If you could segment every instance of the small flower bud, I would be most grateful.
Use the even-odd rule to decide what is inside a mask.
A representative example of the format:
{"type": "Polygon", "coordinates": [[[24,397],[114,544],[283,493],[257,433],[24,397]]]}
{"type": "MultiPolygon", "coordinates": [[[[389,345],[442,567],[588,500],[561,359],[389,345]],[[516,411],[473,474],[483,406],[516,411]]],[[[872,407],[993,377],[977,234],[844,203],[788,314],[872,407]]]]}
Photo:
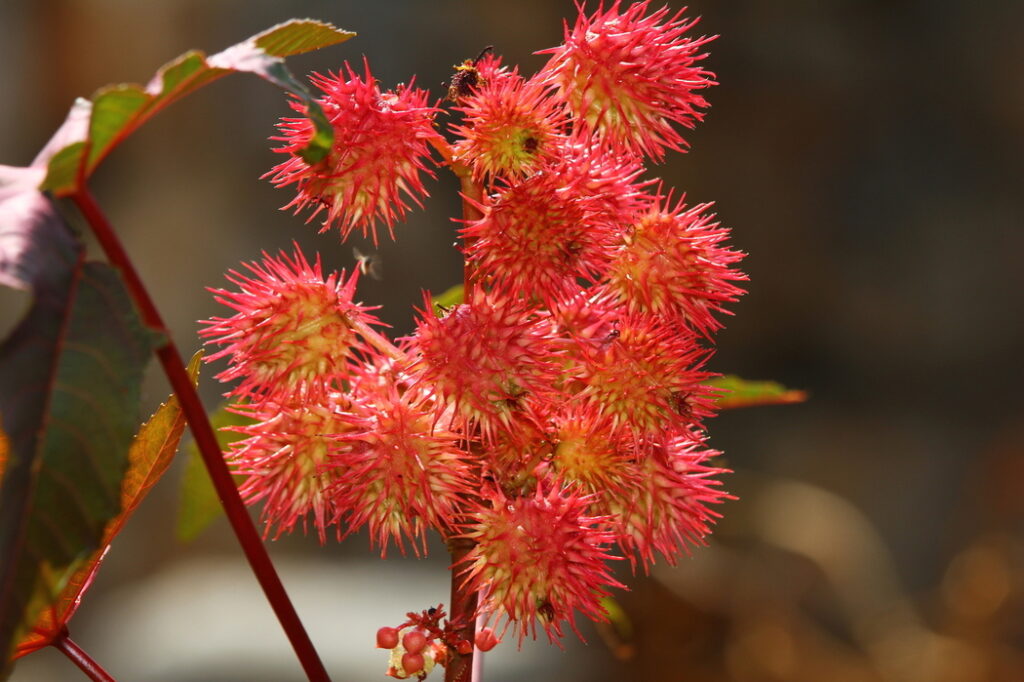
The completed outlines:
{"type": "Polygon", "coordinates": [[[492,628],[486,627],[482,628],[476,633],[475,640],[476,647],[481,651],[485,652],[494,648],[500,641],[495,634],[492,628]]]}
{"type": "Polygon", "coordinates": [[[402,637],[402,643],[407,652],[411,654],[418,654],[422,652],[427,643],[427,639],[423,632],[419,630],[410,630],[402,637]]]}
{"type": "Polygon", "coordinates": [[[424,656],[420,653],[407,653],[402,656],[402,665],[406,673],[411,675],[423,670],[425,661],[424,656]]]}
{"type": "Polygon", "coordinates": [[[399,641],[398,632],[394,627],[382,627],[377,631],[376,640],[378,648],[387,649],[391,649],[397,646],[399,641]]]}

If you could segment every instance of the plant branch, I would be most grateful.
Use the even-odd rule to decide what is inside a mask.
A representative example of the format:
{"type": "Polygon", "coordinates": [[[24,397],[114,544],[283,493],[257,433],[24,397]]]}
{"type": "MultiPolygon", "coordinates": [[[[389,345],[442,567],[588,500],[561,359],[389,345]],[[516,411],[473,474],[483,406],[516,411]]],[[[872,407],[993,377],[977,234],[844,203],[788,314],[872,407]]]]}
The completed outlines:
{"type": "MultiPolygon", "coordinates": [[[[476,628],[476,612],[478,597],[476,590],[466,589],[466,582],[460,579],[459,575],[464,557],[472,550],[475,544],[472,540],[457,537],[448,539],[448,545],[452,560],[449,620],[456,626],[457,639],[463,639],[473,644],[475,640],[476,628]]],[[[475,645],[469,653],[464,655],[454,652],[445,669],[445,682],[477,682],[474,663],[475,645]]]]}
{"type": "MultiPolygon", "coordinates": [[[[442,157],[444,162],[459,180],[461,186],[463,222],[467,223],[479,220],[484,216],[478,207],[483,200],[483,189],[480,183],[474,180],[471,168],[455,159],[454,153],[450,144],[443,137],[433,137],[428,140],[442,157]]],[[[468,301],[472,290],[473,278],[473,270],[467,261],[464,266],[464,300],[468,301]]],[[[464,252],[469,243],[468,239],[463,245],[464,252]]]]}
{"type": "Polygon", "coordinates": [[[406,354],[392,343],[385,337],[377,332],[365,323],[353,318],[348,320],[348,323],[352,329],[356,331],[359,335],[379,352],[395,361],[402,361],[406,359],[406,354]]]}
{"type": "MultiPolygon", "coordinates": [[[[459,174],[461,186],[463,220],[464,224],[479,220],[484,216],[478,207],[483,198],[483,191],[481,185],[473,180],[471,174],[459,174]]],[[[464,302],[470,302],[474,280],[474,271],[468,259],[464,260],[464,302]]],[[[472,240],[468,238],[463,242],[463,253],[467,252],[472,240]]]]}
{"type": "MultiPolygon", "coordinates": [[[[458,637],[474,645],[476,630],[476,613],[478,598],[477,591],[466,588],[465,581],[459,578],[462,561],[475,545],[474,541],[464,538],[454,537],[447,540],[451,558],[450,619],[457,627],[458,637]]],[[[463,164],[451,163],[451,167],[461,183],[463,222],[467,223],[481,219],[483,215],[478,207],[483,197],[483,187],[473,179],[470,169],[463,164]]],[[[468,654],[462,655],[456,652],[450,662],[446,665],[445,682],[478,682],[479,666],[474,664],[475,645],[468,654]]],[[[467,258],[464,264],[464,302],[472,301],[472,288],[474,283],[473,270],[467,258]]],[[[464,254],[469,244],[467,240],[463,244],[464,254]]],[[[445,158],[451,160],[450,152],[445,158]]]]}
{"type": "Polygon", "coordinates": [[[78,667],[91,680],[95,682],[116,682],[114,678],[107,672],[69,637],[68,631],[65,626],[51,644],[60,651],[78,667]]]}
{"type": "Polygon", "coordinates": [[[228,519],[258,581],[292,645],[309,680],[319,682],[329,682],[329,676],[287,594],[240,496],[220,450],[206,412],[186,371],[182,358],[140,277],[114,230],[84,183],[72,198],[95,233],[109,260],[120,272],[147,326],[164,334],[166,340],[156,353],[181,406],[228,519]]]}

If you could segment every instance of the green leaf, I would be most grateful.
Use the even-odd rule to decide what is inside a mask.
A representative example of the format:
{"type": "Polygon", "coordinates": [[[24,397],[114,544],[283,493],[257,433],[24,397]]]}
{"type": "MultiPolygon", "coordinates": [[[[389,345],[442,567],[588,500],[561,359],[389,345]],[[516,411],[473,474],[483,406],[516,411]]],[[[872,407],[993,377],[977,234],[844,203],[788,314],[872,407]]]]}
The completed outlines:
{"type": "Polygon", "coordinates": [[[600,598],[600,603],[606,612],[608,621],[615,629],[618,635],[625,641],[631,641],[634,637],[634,627],[632,621],[626,612],[616,599],[607,595],[600,598]]]}
{"type": "MultiPolygon", "coordinates": [[[[178,449],[186,422],[177,397],[172,395],[151,417],[136,434],[128,454],[128,468],[121,482],[121,512],[107,523],[100,546],[69,579],[57,598],[43,608],[29,633],[25,635],[16,648],[14,657],[18,658],[51,644],[74,614],[84,593],[92,582],[113,540],[123,528],[129,518],[154,485],[165,473],[178,449]]],[[[201,350],[192,357],[187,370],[195,385],[198,377],[202,356],[201,350]]]]}
{"type": "Polygon", "coordinates": [[[721,393],[716,403],[720,409],[728,409],[754,406],[798,403],[807,400],[806,392],[799,390],[789,389],[774,381],[749,381],[734,375],[725,375],[707,382],[706,385],[721,393]]]}
{"type": "Polygon", "coordinates": [[[254,44],[268,54],[278,57],[286,57],[304,53],[337,44],[354,37],[355,33],[335,28],[330,24],[310,19],[301,20],[295,19],[271,28],[252,39],[254,44]]]}
{"type": "MultiPolygon", "coordinates": [[[[196,444],[193,440],[186,448],[186,461],[180,489],[180,499],[176,531],[177,538],[182,542],[191,542],[216,519],[223,514],[223,509],[196,444]]],[[[243,438],[243,434],[232,431],[222,430],[226,427],[242,426],[254,423],[253,419],[228,411],[229,404],[224,403],[210,417],[211,424],[216,431],[217,440],[223,452],[230,443],[243,438]]]]}
{"type": "Polygon", "coordinates": [[[79,140],[58,151],[52,158],[47,168],[47,173],[40,189],[77,186],[78,169],[82,166],[87,147],[85,142],[79,140]]]}
{"type": "MultiPolygon", "coordinates": [[[[93,95],[87,128],[63,138],[61,146],[49,149],[47,157],[36,162],[49,163],[47,176],[40,188],[60,196],[72,194],[119,143],[164,108],[212,81],[233,72],[253,73],[283,88],[304,104],[316,131],[309,143],[300,153],[307,162],[314,163],[325,157],[332,143],[333,131],[321,108],[307,89],[284,67],[283,58],[343,42],[355,35],[326,23],[310,20],[293,20],[277,26],[207,58],[201,51],[190,51],[163,66],[147,86],[127,84],[103,87],[93,95]]],[[[80,116],[88,101],[77,102],[68,120],[80,116]]]]}
{"type": "Polygon", "coordinates": [[[159,339],[144,327],[118,274],[106,264],[86,263],[64,251],[62,258],[49,259],[47,271],[33,278],[35,300],[27,315],[0,348],[0,419],[10,441],[10,452],[0,491],[0,666],[6,665],[14,646],[37,620],[42,609],[54,601],[74,574],[100,546],[107,523],[121,512],[120,485],[128,465],[128,452],[134,435],[143,370],[159,339]]]}
{"type": "Polygon", "coordinates": [[[435,314],[439,314],[446,310],[454,307],[463,303],[464,299],[464,286],[460,284],[451,287],[444,292],[432,298],[435,314]]]}

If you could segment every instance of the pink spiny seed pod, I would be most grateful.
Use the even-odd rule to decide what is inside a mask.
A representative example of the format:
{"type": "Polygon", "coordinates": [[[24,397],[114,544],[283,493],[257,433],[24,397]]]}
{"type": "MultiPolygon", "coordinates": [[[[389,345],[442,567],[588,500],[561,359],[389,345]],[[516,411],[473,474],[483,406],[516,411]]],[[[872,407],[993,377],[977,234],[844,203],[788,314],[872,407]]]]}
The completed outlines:
{"type": "Polygon", "coordinates": [[[720,453],[704,447],[699,434],[681,433],[669,437],[652,449],[650,455],[635,465],[637,475],[632,477],[633,485],[609,489],[597,509],[615,519],[616,541],[635,569],[639,562],[646,572],[654,561],[654,551],[661,553],[671,565],[691,545],[702,544],[718,514],[707,506],[732,498],[718,487],[722,484],[715,477],[728,471],[707,465],[707,461],[720,453]]]}
{"type": "Polygon", "coordinates": [[[542,301],[549,306],[580,291],[579,279],[595,281],[603,271],[608,259],[608,250],[618,236],[617,226],[608,223],[598,198],[581,191],[565,176],[544,170],[508,186],[489,199],[481,208],[485,214],[482,219],[467,224],[460,232],[466,240],[466,258],[475,269],[476,280],[492,285],[504,294],[530,301],[542,301]]]}
{"type": "Polygon", "coordinates": [[[603,288],[617,303],[632,313],[648,313],[661,316],[678,318],[702,334],[708,335],[723,326],[711,313],[724,312],[723,305],[735,301],[744,292],[732,282],[747,280],[746,276],[732,266],[743,258],[743,254],[729,249],[721,244],[728,236],[728,230],[719,226],[713,215],[707,213],[708,203],[688,208],[681,201],[673,208],[667,208],[667,200],[661,205],[655,205],[647,212],[639,216],[623,237],[622,243],[609,266],[603,288]]]}
{"type": "Polygon", "coordinates": [[[667,6],[646,16],[649,0],[629,5],[621,11],[621,2],[617,0],[607,9],[601,7],[589,17],[582,12],[572,30],[566,27],[563,45],[538,52],[551,55],[549,62],[538,75],[554,88],[571,113],[582,126],[606,143],[659,160],[663,159],[665,147],[682,152],[686,143],[671,123],[690,128],[702,118],[708,103],[697,91],[715,84],[712,73],[701,68],[700,63],[707,55],[701,51],[711,38],[690,39],[683,36],[697,23],[682,19],[682,11],[670,16],[667,6]]]}
{"type": "Polygon", "coordinates": [[[476,180],[488,177],[522,177],[541,166],[554,160],[565,121],[565,115],[538,82],[525,80],[514,71],[501,77],[482,79],[469,95],[461,99],[457,110],[463,114],[462,125],[452,126],[452,130],[459,138],[453,147],[455,158],[471,167],[476,180]]]}
{"type": "Polygon", "coordinates": [[[635,442],[615,431],[610,418],[598,416],[576,404],[559,414],[554,452],[551,462],[555,472],[566,482],[574,482],[582,486],[583,491],[594,496],[595,502],[591,509],[601,509],[600,501],[611,491],[632,490],[636,485],[635,479],[638,474],[634,465],[638,455],[635,442]]]}
{"type": "MultiPolygon", "coordinates": [[[[324,95],[318,100],[334,129],[334,142],[326,158],[317,164],[309,165],[297,153],[307,144],[313,133],[312,123],[305,117],[283,119],[279,125],[282,136],[273,138],[284,143],[277,151],[290,156],[266,175],[276,187],[296,184],[298,195],[284,208],[298,211],[313,206],[309,221],[326,209],[322,232],[338,225],[344,240],[357,226],[377,243],[376,222],[383,219],[393,239],[392,227],[397,220],[403,219],[408,209],[406,197],[418,205],[427,194],[421,173],[433,174],[426,166],[430,153],[429,139],[439,137],[432,124],[437,109],[427,105],[428,92],[413,88],[411,83],[392,92],[381,92],[367,65],[362,78],[346,63],[338,74],[314,75],[311,81],[324,95]]],[[[292,107],[304,116],[306,107],[293,101],[292,107]]]]}
{"type": "Polygon", "coordinates": [[[579,367],[579,378],[584,386],[577,397],[585,408],[610,419],[614,429],[625,427],[636,438],[699,425],[702,418],[711,415],[713,408],[713,395],[702,383],[714,375],[699,369],[710,352],[697,344],[695,335],[684,328],[650,316],[625,315],[605,339],[596,339],[582,346],[583,357],[579,367]]]}
{"type": "Polygon", "coordinates": [[[333,501],[328,493],[336,479],[336,471],[328,464],[339,435],[349,428],[340,415],[345,403],[333,397],[320,404],[284,405],[268,402],[236,408],[238,412],[256,420],[255,424],[230,428],[247,436],[231,444],[227,458],[234,473],[247,477],[239,486],[239,492],[248,504],[264,501],[261,517],[265,524],[265,535],[276,537],[291,531],[301,519],[304,528],[308,517],[312,516],[321,544],[326,540],[326,527],[335,515],[333,501]]]}
{"type": "Polygon", "coordinates": [[[624,226],[634,221],[637,215],[649,209],[655,198],[643,191],[656,180],[638,180],[644,172],[643,164],[635,155],[598,144],[589,136],[576,134],[564,143],[560,150],[560,158],[552,171],[562,178],[562,182],[580,194],[594,199],[590,209],[602,218],[598,223],[614,226],[624,226]]]}
{"type": "Polygon", "coordinates": [[[535,636],[538,619],[552,642],[563,635],[562,624],[567,621],[575,632],[574,612],[578,610],[593,620],[603,620],[606,614],[599,601],[609,587],[623,587],[613,577],[606,561],[614,557],[606,551],[612,535],[606,528],[607,519],[586,515],[591,499],[551,483],[538,485],[534,495],[508,499],[497,493],[489,506],[482,506],[474,513],[466,537],[477,543],[461,562],[465,590],[481,590],[479,612],[494,620],[504,615],[514,624],[521,640],[527,635],[535,636]]]}
{"type": "Polygon", "coordinates": [[[384,555],[392,539],[404,553],[403,537],[410,539],[416,555],[426,552],[426,533],[431,528],[443,531],[450,528],[459,508],[475,486],[471,473],[472,456],[461,448],[462,436],[444,429],[432,403],[419,397],[415,391],[401,392],[389,373],[368,367],[350,380],[352,405],[342,418],[347,428],[332,453],[331,462],[337,474],[330,494],[339,518],[345,517],[346,536],[367,525],[372,543],[380,546],[384,555]]]}
{"type": "Polygon", "coordinates": [[[516,413],[526,408],[527,403],[549,388],[558,370],[558,351],[549,320],[537,315],[535,309],[507,297],[476,293],[468,303],[457,306],[441,318],[433,315],[428,298],[411,344],[419,355],[415,366],[429,385],[489,440],[500,430],[508,430],[516,413]]]}
{"type": "Polygon", "coordinates": [[[540,421],[535,415],[522,412],[514,414],[509,429],[498,432],[488,443],[486,459],[489,471],[503,487],[510,491],[517,489],[521,491],[536,484],[535,469],[539,463],[549,458],[552,447],[549,435],[542,428],[540,421]]]}
{"type": "Polygon", "coordinates": [[[205,359],[210,362],[225,356],[230,367],[216,376],[222,382],[242,380],[229,394],[253,400],[270,399],[280,402],[306,398],[319,401],[348,374],[348,361],[365,346],[355,328],[382,324],[367,311],[374,309],[359,305],[354,300],[358,270],[346,280],[344,272],[323,276],[319,258],[311,265],[296,245],[294,256],[282,252],[276,259],[264,253],[262,263],[246,263],[247,275],[232,270],[226,277],[241,290],[211,289],[217,301],[237,311],[233,316],[204,321],[205,328],[200,331],[207,344],[217,344],[224,348],[205,359]]]}

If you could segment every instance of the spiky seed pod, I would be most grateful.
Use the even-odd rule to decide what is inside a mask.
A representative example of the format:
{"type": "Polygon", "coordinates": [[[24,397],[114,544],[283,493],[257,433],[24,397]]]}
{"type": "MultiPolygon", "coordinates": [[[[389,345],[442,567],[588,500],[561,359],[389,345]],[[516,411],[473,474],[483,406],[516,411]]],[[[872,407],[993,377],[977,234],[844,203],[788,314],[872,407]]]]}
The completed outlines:
{"type": "Polygon", "coordinates": [[[637,475],[622,479],[633,484],[608,488],[595,509],[613,519],[617,543],[635,569],[639,563],[646,572],[655,560],[654,553],[659,551],[671,565],[691,545],[702,544],[718,514],[708,507],[732,497],[720,489],[721,482],[715,477],[729,471],[708,465],[707,461],[720,453],[706,448],[696,434],[684,432],[667,437],[653,447],[648,455],[632,466],[637,475]]]}
{"type": "Polygon", "coordinates": [[[319,258],[311,265],[296,245],[294,255],[282,253],[275,259],[264,252],[262,263],[245,263],[247,275],[233,270],[226,276],[239,290],[210,289],[217,301],[237,311],[231,318],[216,317],[201,323],[207,326],[199,332],[208,343],[223,346],[221,350],[209,356],[207,362],[226,357],[230,367],[216,376],[222,382],[241,381],[227,394],[253,400],[271,399],[280,403],[305,399],[316,401],[337,388],[339,380],[347,376],[349,360],[365,346],[353,327],[382,324],[367,311],[374,309],[354,302],[358,270],[346,279],[344,271],[324,277],[319,258]]]}
{"type": "Polygon", "coordinates": [[[590,498],[567,489],[539,484],[533,496],[507,499],[497,493],[491,504],[476,511],[466,536],[477,543],[457,568],[462,570],[466,590],[480,591],[479,613],[486,615],[491,623],[505,615],[521,640],[526,636],[536,637],[538,620],[552,641],[562,636],[565,621],[575,632],[574,611],[579,611],[592,620],[604,620],[606,615],[600,601],[610,587],[622,587],[612,575],[606,560],[615,558],[606,551],[612,535],[606,528],[606,519],[587,515],[590,498]]]}
{"type": "Polygon", "coordinates": [[[337,448],[338,439],[350,426],[341,418],[345,400],[335,394],[321,403],[281,405],[268,401],[256,405],[237,406],[238,413],[256,420],[255,424],[230,428],[247,437],[232,443],[226,457],[234,473],[246,477],[239,486],[239,492],[248,505],[263,501],[261,518],[265,524],[265,535],[276,538],[292,531],[300,521],[304,530],[310,516],[322,544],[325,540],[327,527],[335,516],[332,496],[327,493],[336,480],[336,472],[329,464],[331,453],[337,448]]]}
{"type": "Polygon", "coordinates": [[[515,413],[525,409],[538,393],[548,390],[557,371],[558,352],[550,323],[519,302],[477,291],[468,303],[457,306],[442,317],[434,316],[428,296],[411,345],[417,358],[415,368],[427,383],[462,416],[469,421],[470,432],[477,431],[488,439],[493,438],[497,430],[509,430],[515,413]]]}
{"type": "Polygon", "coordinates": [[[733,267],[744,255],[723,245],[728,236],[728,229],[721,227],[708,212],[709,203],[688,207],[681,201],[671,209],[666,200],[640,216],[624,235],[622,244],[608,268],[603,290],[608,292],[616,303],[632,313],[643,313],[678,318],[707,337],[722,326],[712,313],[725,312],[722,305],[736,300],[744,291],[733,283],[748,278],[733,267]]]}
{"type": "Polygon", "coordinates": [[[595,503],[593,509],[600,509],[600,500],[607,495],[622,495],[636,487],[636,447],[632,440],[613,429],[610,418],[593,415],[575,405],[563,409],[557,420],[556,443],[551,460],[551,467],[561,480],[578,484],[584,492],[593,496],[595,503]]]}
{"type": "MultiPolygon", "coordinates": [[[[298,212],[310,206],[314,209],[308,220],[327,210],[321,232],[337,225],[344,240],[356,227],[377,242],[376,222],[384,221],[393,239],[392,227],[396,221],[404,218],[409,208],[406,199],[410,199],[418,206],[426,195],[422,174],[434,175],[427,167],[430,152],[429,139],[439,137],[432,124],[437,109],[427,105],[428,93],[409,84],[400,86],[394,91],[381,92],[367,65],[364,76],[358,76],[346,62],[339,74],[313,75],[311,81],[324,95],[318,100],[334,129],[334,142],[326,158],[311,166],[298,155],[313,135],[313,126],[306,116],[282,119],[278,126],[282,134],[274,139],[284,143],[277,151],[290,157],[266,174],[276,187],[296,184],[297,196],[283,208],[298,212]]],[[[300,102],[293,102],[291,107],[304,116],[306,109],[300,102]]]]}
{"type": "Polygon", "coordinates": [[[521,411],[512,415],[514,420],[508,429],[497,432],[487,445],[486,452],[487,470],[501,487],[508,492],[518,494],[525,494],[528,489],[532,490],[545,469],[545,463],[550,457],[553,446],[550,436],[543,430],[538,422],[536,415],[521,411]]]}
{"type": "Polygon", "coordinates": [[[701,419],[712,412],[712,393],[701,384],[714,374],[699,370],[709,352],[699,346],[693,333],[649,316],[625,315],[606,338],[594,340],[581,346],[583,357],[578,367],[583,388],[576,397],[588,409],[601,416],[609,418],[614,429],[625,428],[636,438],[699,425],[701,419]]]}
{"type": "Polygon", "coordinates": [[[570,137],[561,147],[559,161],[554,171],[562,177],[565,185],[572,187],[582,195],[595,198],[591,209],[601,216],[600,223],[617,226],[624,226],[633,222],[638,214],[647,211],[656,198],[645,192],[645,188],[654,184],[656,180],[638,180],[644,171],[643,165],[635,155],[595,143],[593,138],[578,134],[570,137]]]}
{"type": "Polygon", "coordinates": [[[589,17],[582,12],[572,29],[566,27],[563,45],[538,52],[552,56],[538,75],[553,87],[576,119],[583,127],[607,143],[660,160],[666,147],[681,152],[686,143],[671,123],[690,128],[704,117],[702,111],[709,103],[697,92],[714,84],[714,75],[699,65],[707,55],[701,51],[710,38],[689,39],[684,36],[697,22],[682,19],[682,12],[670,15],[667,6],[644,17],[651,3],[647,0],[620,9],[621,2],[616,0],[609,8],[600,7],[589,17]]]}
{"type": "Polygon", "coordinates": [[[500,191],[483,206],[484,217],[465,226],[460,232],[466,240],[466,255],[479,281],[489,283],[506,295],[530,301],[542,301],[548,304],[573,295],[580,290],[579,279],[595,281],[600,275],[609,257],[608,251],[617,235],[604,219],[596,199],[565,183],[565,178],[555,173],[541,171],[500,191]]]}
{"type": "Polygon", "coordinates": [[[417,556],[426,552],[426,534],[428,530],[450,531],[463,505],[476,488],[473,467],[474,458],[460,447],[463,437],[444,428],[431,402],[418,399],[415,391],[400,392],[388,372],[378,372],[368,367],[363,374],[354,376],[351,382],[352,405],[342,418],[347,428],[331,455],[331,463],[337,472],[330,494],[339,520],[347,525],[346,535],[367,526],[372,544],[380,546],[384,556],[392,539],[404,554],[404,538],[409,539],[417,556]]]}
{"type": "Polygon", "coordinates": [[[452,130],[459,138],[453,146],[455,158],[471,167],[476,181],[485,178],[519,178],[554,160],[562,135],[561,130],[565,122],[564,110],[548,96],[545,88],[535,80],[525,80],[514,70],[500,77],[496,76],[481,80],[469,95],[460,99],[460,106],[455,109],[463,114],[462,124],[452,126],[452,130]]]}

